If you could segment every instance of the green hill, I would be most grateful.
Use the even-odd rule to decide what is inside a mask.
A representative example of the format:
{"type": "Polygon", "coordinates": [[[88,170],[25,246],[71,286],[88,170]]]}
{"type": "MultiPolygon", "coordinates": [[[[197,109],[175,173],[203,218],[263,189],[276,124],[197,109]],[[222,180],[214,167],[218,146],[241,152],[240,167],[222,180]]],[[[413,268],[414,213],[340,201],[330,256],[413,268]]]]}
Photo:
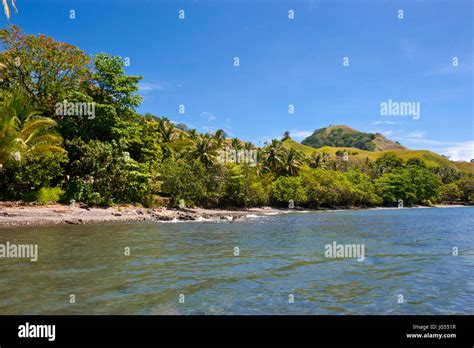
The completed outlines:
{"type": "Polygon", "coordinates": [[[315,130],[312,135],[303,140],[301,144],[316,148],[321,148],[325,146],[356,148],[361,150],[372,151],[399,150],[405,148],[399,144],[388,139],[379,133],[368,133],[360,132],[344,125],[336,125],[315,130]]]}
{"type": "Polygon", "coordinates": [[[414,158],[421,159],[428,167],[439,166],[454,166],[459,170],[466,173],[474,173],[474,163],[464,162],[453,162],[442,156],[427,150],[411,150],[406,148],[380,151],[369,151],[356,148],[346,147],[336,147],[326,146],[316,149],[297,142],[290,138],[283,141],[283,146],[286,148],[293,148],[304,153],[308,156],[318,152],[325,152],[335,158],[338,151],[347,151],[350,155],[348,160],[364,160],[368,158],[371,160],[375,160],[388,152],[392,152],[405,161],[414,158]]]}

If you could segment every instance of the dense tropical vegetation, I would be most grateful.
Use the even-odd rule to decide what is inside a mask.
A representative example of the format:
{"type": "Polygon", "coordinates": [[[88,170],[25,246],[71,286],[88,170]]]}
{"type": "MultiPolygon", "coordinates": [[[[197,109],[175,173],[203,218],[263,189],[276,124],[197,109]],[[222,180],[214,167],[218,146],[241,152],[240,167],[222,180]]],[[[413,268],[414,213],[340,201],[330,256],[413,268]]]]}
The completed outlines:
{"type": "MultiPolygon", "coordinates": [[[[315,208],[330,207],[397,205],[401,200],[407,205],[447,202],[473,202],[472,177],[448,165],[431,166],[418,159],[404,160],[389,152],[377,159],[353,159],[351,151],[340,150],[334,155],[324,152],[308,155],[296,148],[283,146],[290,134],[285,134],[282,140],[275,139],[262,148],[257,148],[250,143],[228,138],[222,129],[210,134],[203,134],[182,124],[176,125],[166,118],[150,114],[140,115],[136,110],[142,101],[137,91],[141,76],[130,76],[125,73],[123,59],[101,53],[91,58],[78,48],[41,35],[37,36],[24,34],[19,28],[14,26],[0,32],[1,51],[0,56],[0,199],[45,202],[52,201],[69,202],[73,200],[92,205],[108,205],[124,203],[140,204],[146,206],[179,205],[211,207],[287,206],[291,202],[298,206],[315,208]],[[72,108],[65,112],[58,112],[58,104],[63,105],[93,105],[94,114],[85,115],[72,108]],[[234,154],[256,152],[256,163],[238,155],[231,161],[221,159],[223,151],[234,154]]],[[[349,145],[369,146],[369,137],[355,136],[349,145]]],[[[338,133],[330,138],[339,146],[338,133]]]]}

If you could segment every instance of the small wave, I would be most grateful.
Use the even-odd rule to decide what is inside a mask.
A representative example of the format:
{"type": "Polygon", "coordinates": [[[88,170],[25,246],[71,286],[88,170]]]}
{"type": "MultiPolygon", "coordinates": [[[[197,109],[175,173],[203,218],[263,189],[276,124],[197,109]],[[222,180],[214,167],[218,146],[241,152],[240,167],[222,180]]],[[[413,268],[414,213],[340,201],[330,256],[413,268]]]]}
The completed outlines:
{"type": "Polygon", "coordinates": [[[257,218],[260,216],[253,214],[250,214],[246,215],[246,218],[257,218]]]}
{"type": "Polygon", "coordinates": [[[195,221],[202,222],[215,221],[212,219],[207,219],[201,216],[199,216],[195,221]]]}

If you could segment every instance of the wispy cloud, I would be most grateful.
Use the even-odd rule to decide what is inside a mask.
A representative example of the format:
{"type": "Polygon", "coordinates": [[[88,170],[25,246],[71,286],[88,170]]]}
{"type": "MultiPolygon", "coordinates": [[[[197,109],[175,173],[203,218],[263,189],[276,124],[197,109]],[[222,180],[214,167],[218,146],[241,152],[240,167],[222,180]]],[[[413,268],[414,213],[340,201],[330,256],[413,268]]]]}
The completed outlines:
{"type": "Polygon", "coordinates": [[[149,82],[145,82],[141,81],[143,82],[139,82],[139,91],[142,92],[150,92],[154,91],[167,92],[171,92],[183,86],[183,83],[180,81],[171,81],[149,82]]]}
{"type": "Polygon", "coordinates": [[[468,141],[462,142],[454,146],[448,146],[441,150],[442,154],[449,157],[451,160],[458,161],[469,161],[474,158],[474,141],[468,141]]]}
{"type": "Polygon", "coordinates": [[[424,131],[415,131],[408,133],[405,137],[409,139],[414,139],[418,140],[423,139],[425,138],[426,132],[424,131]]]}
{"type": "Polygon", "coordinates": [[[311,131],[301,131],[293,130],[295,131],[290,131],[290,136],[293,138],[299,139],[300,138],[305,138],[313,134],[313,132],[311,131]]]}
{"type": "Polygon", "coordinates": [[[214,126],[203,126],[199,128],[201,129],[201,130],[208,133],[214,133],[218,128],[214,126]]]}
{"type": "Polygon", "coordinates": [[[139,91],[145,91],[143,92],[153,91],[157,90],[162,91],[164,90],[164,86],[160,84],[156,83],[140,82],[139,85],[139,91]]]}
{"type": "Polygon", "coordinates": [[[371,124],[373,125],[393,125],[402,124],[402,122],[388,121],[376,121],[371,124]]]}
{"type": "Polygon", "coordinates": [[[403,137],[394,137],[398,140],[402,142],[407,145],[411,143],[423,146],[424,145],[429,149],[437,153],[447,156],[454,161],[469,161],[474,158],[474,140],[460,141],[445,141],[433,140],[424,138],[425,132],[414,132],[410,133],[403,137]]]}
{"type": "Polygon", "coordinates": [[[216,116],[213,114],[209,112],[207,112],[205,111],[201,113],[201,116],[207,119],[208,123],[209,122],[216,120],[216,116]]]}

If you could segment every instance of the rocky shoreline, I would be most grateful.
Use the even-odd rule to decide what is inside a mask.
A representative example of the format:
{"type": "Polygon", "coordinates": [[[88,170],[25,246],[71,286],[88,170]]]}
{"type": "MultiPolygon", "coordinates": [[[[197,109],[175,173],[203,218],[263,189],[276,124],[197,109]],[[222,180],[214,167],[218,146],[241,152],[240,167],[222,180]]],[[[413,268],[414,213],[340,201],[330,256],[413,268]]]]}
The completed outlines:
{"type": "Polygon", "coordinates": [[[283,212],[280,210],[266,207],[262,208],[253,208],[237,210],[228,210],[193,208],[174,209],[165,207],[159,208],[147,208],[131,206],[123,206],[103,208],[95,207],[60,205],[59,204],[42,206],[24,205],[13,203],[2,202],[0,205],[0,228],[5,228],[23,226],[33,226],[46,225],[69,224],[73,225],[84,224],[119,222],[131,222],[148,221],[167,222],[190,221],[235,221],[243,219],[248,215],[269,214],[277,214],[283,212]]]}
{"type": "MultiPolygon", "coordinates": [[[[202,222],[233,222],[261,215],[275,215],[293,211],[304,210],[296,207],[293,209],[278,209],[270,207],[239,209],[220,209],[186,208],[179,209],[163,207],[159,208],[150,208],[138,207],[131,205],[111,207],[90,207],[79,204],[75,206],[55,204],[51,205],[35,205],[16,202],[0,202],[0,229],[23,226],[33,226],[67,224],[75,225],[120,222],[139,222],[144,221],[167,222],[189,222],[193,221],[202,222]]],[[[357,207],[345,207],[347,208],[308,210],[303,211],[352,210],[378,209],[391,210],[398,208],[376,207],[369,208],[357,207]]],[[[420,208],[444,208],[465,207],[465,205],[435,205],[430,207],[424,206],[416,206],[407,209],[420,208]]]]}

